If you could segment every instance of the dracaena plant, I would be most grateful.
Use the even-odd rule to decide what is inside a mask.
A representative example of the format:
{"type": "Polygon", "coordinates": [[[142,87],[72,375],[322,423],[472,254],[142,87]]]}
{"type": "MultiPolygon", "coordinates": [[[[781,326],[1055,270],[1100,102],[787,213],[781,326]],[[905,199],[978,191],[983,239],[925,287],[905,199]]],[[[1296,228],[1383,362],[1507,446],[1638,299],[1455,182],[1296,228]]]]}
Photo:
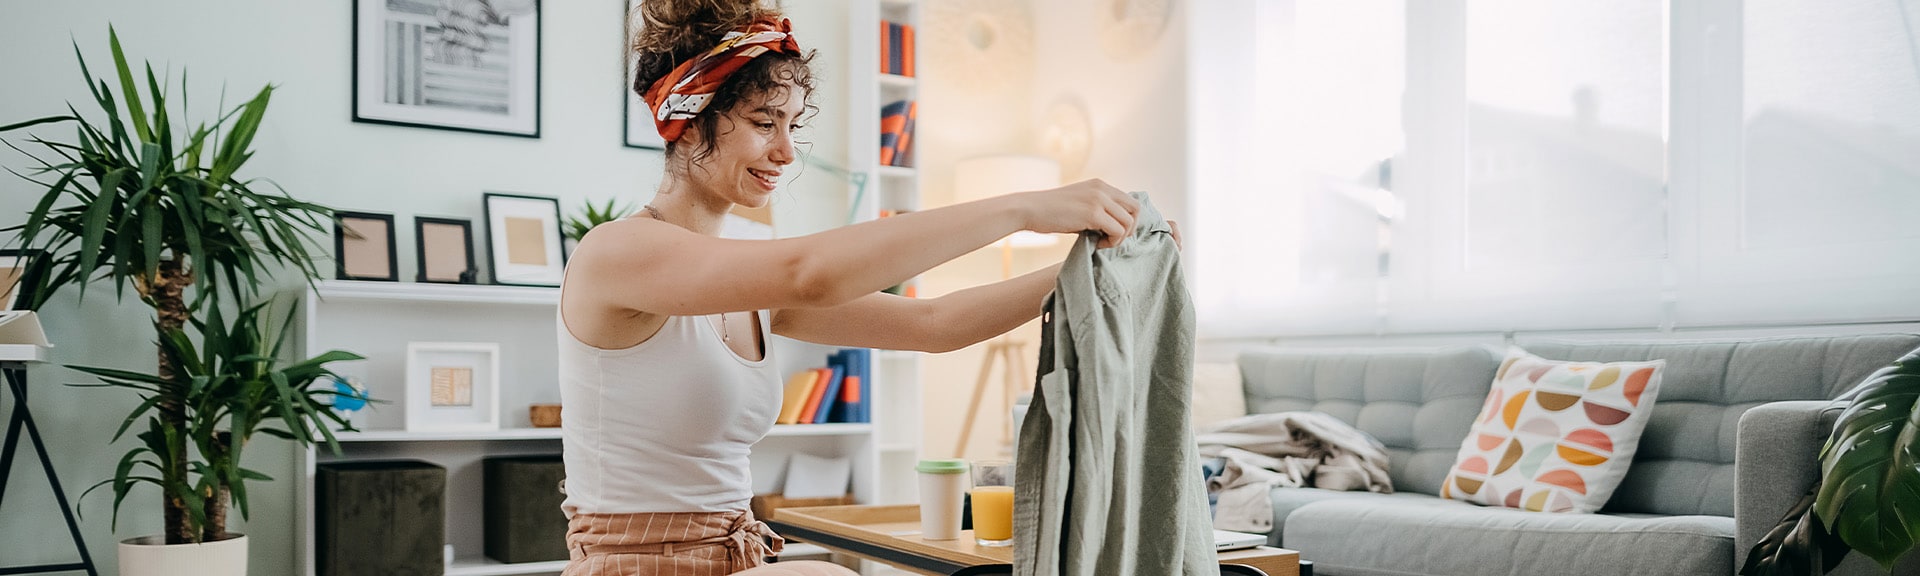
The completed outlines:
{"type": "Polygon", "coordinates": [[[1821,454],[1821,477],[1790,513],[1755,546],[1740,574],[1747,576],[1794,576],[1823,574],[1834,569],[1850,551],[1864,554],[1889,571],[1920,542],[1920,352],[1915,352],[1876,372],[1849,395],[1851,402],[1840,416],[1821,454]]]}
{"type": "Polygon", "coordinates": [[[590,201],[584,204],[580,210],[567,218],[564,231],[567,238],[579,241],[593,228],[603,223],[619,219],[633,213],[635,209],[631,203],[623,204],[616,208],[615,199],[608,199],[604,206],[596,206],[590,201]]]}
{"type": "Polygon", "coordinates": [[[338,451],[331,427],[352,428],[342,417],[330,410],[335,374],[327,367],[328,363],[362,359],[357,355],[339,350],[291,363],[281,360],[295,309],[290,306],[277,331],[265,323],[270,302],[244,307],[229,322],[218,305],[206,307],[205,319],[188,318],[193,333],[180,329],[161,331],[160,350],[177,367],[171,378],[110,368],[75,366],[77,370],[98,376],[104,383],[91,386],[126,388],[139,394],[143,400],[121,423],[114,436],[115,442],[142,421],[147,427],[136,434],[141,443],[121,457],[114,477],[89,488],[113,487],[116,526],[119,507],[136,483],[154,484],[169,496],[187,502],[186,511],[194,523],[211,527],[215,519],[207,515],[207,499],[226,492],[245,518],[249,510],[246,486],[247,480],[272,480],[267,475],[241,466],[241,456],[250,438],[257,432],[306,444],[321,442],[338,451]],[[171,402],[185,407],[187,428],[168,428],[155,416],[161,404],[171,402]],[[187,460],[195,478],[191,483],[166,481],[152,474],[162,472],[166,463],[187,460]],[[194,449],[192,455],[178,452],[183,445],[194,449]]]}
{"type": "MultiPolygon", "coordinates": [[[[98,110],[90,118],[69,102],[66,114],[0,126],[0,134],[66,127],[70,141],[29,134],[23,142],[5,141],[38,165],[10,172],[37,185],[40,195],[23,224],[6,229],[19,245],[45,255],[22,280],[36,310],[63,287],[76,286],[84,299],[89,282],[108,281],[121,299],[129,288],[154,311],[158,347],[156,379],[172,383],[191,379],[167,347],[172,335],[183,333],[193,313],[212,308],[218,295],[241,297],[257,294],[260,281],[277,269],[298,271],[310,282],[319,277],[307,242],[332,217],[329,208],[292,198],[271,181],[241,178],[274,88],[265,86],[251,98],[202,124],[188,122],[187,73],[181,72],[177,114],[167,90],[171,82],[156,76],[150,63],[144,67],[144,94],[111,28],[112,76],[96,79],[75,43],[80,72],[98,110]]],[[[186,431],[202,425],[184,396],[166,392],[152,398],[152,425],[165,444],[155,451],[158,482],[166,487],[163,508],[167,543],[179,543],[225,538],[226,492],[232,483],[222,480],[193,492],[186,431]]]]}

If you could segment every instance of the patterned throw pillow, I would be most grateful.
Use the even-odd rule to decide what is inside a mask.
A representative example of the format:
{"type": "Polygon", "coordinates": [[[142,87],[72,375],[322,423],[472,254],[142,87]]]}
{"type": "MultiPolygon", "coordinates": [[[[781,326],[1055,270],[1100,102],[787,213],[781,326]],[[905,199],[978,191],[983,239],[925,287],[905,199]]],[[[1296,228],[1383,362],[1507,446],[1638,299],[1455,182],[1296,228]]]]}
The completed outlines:
{"type": "Polygon", "coordinates": [[[1626,474],[1660,388],[1665,361],[1599,363],[1546,360],[1512,347],[1493,382],[1489,396],[1441,488],[1440,496],[1486,505],[1535,511],[1590,513],[1602,508],[1626,474]]]}

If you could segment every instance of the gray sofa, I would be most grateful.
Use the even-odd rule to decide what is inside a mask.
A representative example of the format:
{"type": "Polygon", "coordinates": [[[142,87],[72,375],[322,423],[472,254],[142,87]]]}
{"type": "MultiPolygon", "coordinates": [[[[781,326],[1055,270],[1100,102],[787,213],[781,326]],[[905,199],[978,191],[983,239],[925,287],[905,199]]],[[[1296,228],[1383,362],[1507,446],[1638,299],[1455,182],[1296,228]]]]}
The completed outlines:
{"type": "MultiPolygon", "coordinates": [[[[1600,514],[1548,514],[1482,507],[1434,497],[1486,395],[1503,351],[1490,347],[1464,347],[1429,352],[1260,348],[1239,355],[1249,413],[1315,410],[1330,413],[1375,436],[1388,447],[1396,495],[1281,488],[1272,491],[1275,529],[1270,542],[1299,551],[1320,576],[1640,574],[1734,574],[1753,544],[1784,515],[1818,476],[1817,453],[1838,411],[1829,400],[1854,387],[1873,372],[1920,346],[1920,334],[1776,338],[1739,340],[1606,342],[1520,341],[1515,344],[1549,359],[1592,361],[1668,360],[1661,391],[1627,477],[1600,514]]],[[[1886,574],[1856,553],[1835,574],[1886,574]]],[[[1920,575],[1920,558],[1910,557],[1894,573],[1920,575]]]]}

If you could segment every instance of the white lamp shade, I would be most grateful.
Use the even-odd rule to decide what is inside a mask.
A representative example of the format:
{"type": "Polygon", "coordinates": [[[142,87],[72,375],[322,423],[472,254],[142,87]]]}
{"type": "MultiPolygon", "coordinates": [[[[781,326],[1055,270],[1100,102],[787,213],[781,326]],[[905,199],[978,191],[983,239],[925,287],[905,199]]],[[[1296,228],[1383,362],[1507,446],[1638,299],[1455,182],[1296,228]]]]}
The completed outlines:
{"type": "MultiPolygon", "coordinates": [[[[970,158],[957,162],[955,170],[955,198],[957,202],[970,202],[1010,193],[1050,189],[1060,185],[1060,165],[1051,158],[1027,155],[994,155],[970,158]]],[[[1058,240],[1052,235],[1023,231],[1009,236],[1006,240],[1012,247],[1025,248],[1051,245],[1058,240]]]]}

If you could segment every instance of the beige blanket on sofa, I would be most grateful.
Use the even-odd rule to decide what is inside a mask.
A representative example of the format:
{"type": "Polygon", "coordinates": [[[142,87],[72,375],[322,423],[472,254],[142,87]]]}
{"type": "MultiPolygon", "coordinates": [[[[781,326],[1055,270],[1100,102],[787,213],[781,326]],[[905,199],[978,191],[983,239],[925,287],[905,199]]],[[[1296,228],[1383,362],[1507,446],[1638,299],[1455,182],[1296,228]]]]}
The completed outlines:
{"type": "Polygon", "coordinates": [[[1202,458],[1225,458],[1224,470],[1208,480],[1209,493],[1218,495],[1214,524],[1219,529],[1261,533],[1271,532],[1273,525],[1272,505],[1269,494],[1273,487],[1311,487],[1338,491],[1361,490],[1382,493],[1394,491],[1387,473],[1388,459],[1380,442],[1329,414],[1317,412],[1285,412],[1251,415],[1224,422],[1196,437],[1202,458]]]}

